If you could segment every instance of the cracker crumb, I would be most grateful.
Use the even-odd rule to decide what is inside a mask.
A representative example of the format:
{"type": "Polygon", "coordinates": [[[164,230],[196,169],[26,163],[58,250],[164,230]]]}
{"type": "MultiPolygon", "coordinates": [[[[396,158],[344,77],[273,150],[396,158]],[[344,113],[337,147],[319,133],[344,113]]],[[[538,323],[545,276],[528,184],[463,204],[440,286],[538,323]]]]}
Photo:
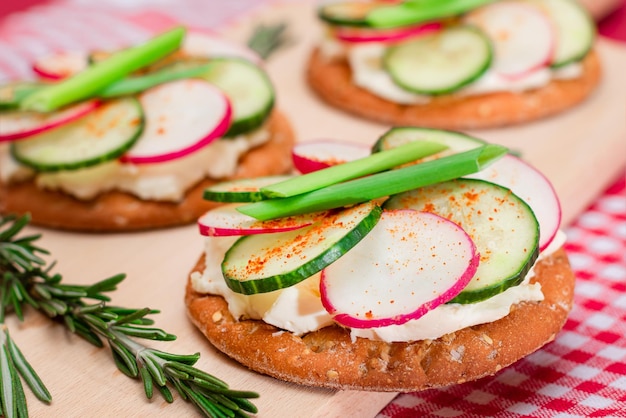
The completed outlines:
{"type": "Polygon", "coordinates": [[[223,317],[223,315],[221,311],[215,311],[212,316],[212,321],[215,323],[220,322],[223,317]]]}
{"type": "Polygon", "coordinates": [[[328,379],[331,380],[336,380],[339,378],[339,374],[336,370],[332,369],[330,370],[328,370],[326,374],[328,379]]]}

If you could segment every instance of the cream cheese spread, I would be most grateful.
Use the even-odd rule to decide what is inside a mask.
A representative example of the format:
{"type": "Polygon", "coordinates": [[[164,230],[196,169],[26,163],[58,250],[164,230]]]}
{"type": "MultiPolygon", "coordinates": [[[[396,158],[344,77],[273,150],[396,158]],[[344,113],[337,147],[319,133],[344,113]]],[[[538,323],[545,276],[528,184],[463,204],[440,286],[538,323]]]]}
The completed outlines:
{"type": "MultiPolygon", "coordinates": [[[[260,319],[279,328],[301,335],[332,324],[332,318],[322,305],[319,293],[319,273],[293,286],[272,292],[247,296],[230,291],[223,278],[220,266],[225,253],[237,237],[207,237],[205,249],[206,267],[203,273],[195,272],[191,275],[192,286],[198,292],[222,295],[228,303],[229,309],[235,318],[260,319]]],[[[400,325],[363,329],[351,329],[351,336],[354,340],[358,337],[389,342],[434,339],[466,327],[492,322],[502,318],[508,314],[512,305],[525,301],[540,301],[544,299],[540,284],[529,283],[534,274],[532,268],[523,282],[487,300],[472,304],[446,304],[440,306],[419,318],[400,325]]],[[[552,253],[562,246],[565,241],[565,234],[560,230],[553,241],[540,255],[539,260],[552,253]]]]}
{"type": "Polygon", "coordinates": [[[206,177],[220,179],[234,174],[237,168],[239,158],[250,149],[269,140],[269,133],[267,129],[261,128],[253,132],[232,138],[216,140],[204,148],[183,157],[171,161],[152,164],[128,164],[112,161],[76,170],[69,170],[46,173],[35,173],[16,162],[10,155],[8,146],[0,147],[0,181],[7,183],[33,178],[38,186],[45,189],[62,191],[82,200],[91,199],[101,193],[113,190],[119,190],[133,194],[142,199],[162,201],[180,201],[184,196],[187,189],[206,177]]]}

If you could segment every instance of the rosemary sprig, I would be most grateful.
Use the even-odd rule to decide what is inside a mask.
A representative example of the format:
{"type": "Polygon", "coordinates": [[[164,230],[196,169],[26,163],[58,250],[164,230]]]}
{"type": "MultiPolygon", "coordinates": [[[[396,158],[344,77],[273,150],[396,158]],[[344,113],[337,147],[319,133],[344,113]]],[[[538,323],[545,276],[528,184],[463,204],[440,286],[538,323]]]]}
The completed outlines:
{"type": "Polygon", "coordinates": [[[38,399],[49,404],[51,396],[43,383],[12,339],[4,324],[5,314],[13,312],[20,320],[24,320],[23,312],[26,305],[40,311],[97,347],[109,346],[117,368],[128,376],[142,380],[146,397],[151,399],[156,389],[167,402],[174,402],[173,389],[182,398],[196,405],[203,415],[210,417],[244,417],[251,413],[257,413],[257,409],[250,399],[258,397],[256,392],[231,390],[224,381],[193,367],[200,357],[199,353],[185,355],[169,353],[150,348],[137,340],[172,341],[177,337],[153,326],[154,321],[147,316],[159,312],[149,308],[135,309],[110,306],[108,292],[114,291],[126,275],[119,274],[90,285],[63,285],[61,275],[49,273],[54,265],[47,266],[39,255],[48,253],[34,244],[41,237],[37,235],[17,237],[28,223],[29,217],[0,216],[0,323],[3,329],[0,335],[0,414],[7,418],[28,416],[26,401],[22,384],[22,378],[38,399]]]}
{"type": "Polygon", "coordinates": [[[271,25],[261,24],[254,27],[251,35],[247,43],[248,47],[256,52],[261,58],[265,60],[273,53],[280,48],[285,46],[289,41],[286,31],[287,27],[286,23],[280,23],[271,25]]]}

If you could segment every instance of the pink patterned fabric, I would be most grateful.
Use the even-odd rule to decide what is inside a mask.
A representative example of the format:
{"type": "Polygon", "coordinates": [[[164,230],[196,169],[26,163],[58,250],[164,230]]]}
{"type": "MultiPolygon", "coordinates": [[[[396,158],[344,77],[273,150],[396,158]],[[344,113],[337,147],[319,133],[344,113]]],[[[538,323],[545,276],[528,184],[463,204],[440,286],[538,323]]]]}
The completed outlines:
{"type": "MultiPolygon", "coordinates": [[[[568,228],[566,248],[578,279],[575,295],[575,306],[563,330],[552,343],[494,376],[470,383],[417,393],[399,395],[379,413],[379,418],[404,418],[422,416],[445,417],[584,417],[601,416],[626,417],[626,185],[622,177],[568,228]]],[[[215,24],[236,18],[237,14],[264,3],[253,0],[222,2],[208,16],[184,15],[178,1],[171,2],[173,12],[168,16],[152,8],[150,12],[128,7],[129,3],[147,6],[148,2],[98,2],[98,6],[77,1],[49,2],[3,19],[0,25],[0,82],[15,78],[32,77],[31,64],[36,58],[58,50],[72,50],[109,49],[139,42],[179,21],[200,27],[212,28],[215,24]]],[[[623,33],[624,19],[620,25],[609,19],[611,27],[601,32],[606,35],[623,33]]],[[[163,8],[168,2],[154,2],[163,8]]]]}

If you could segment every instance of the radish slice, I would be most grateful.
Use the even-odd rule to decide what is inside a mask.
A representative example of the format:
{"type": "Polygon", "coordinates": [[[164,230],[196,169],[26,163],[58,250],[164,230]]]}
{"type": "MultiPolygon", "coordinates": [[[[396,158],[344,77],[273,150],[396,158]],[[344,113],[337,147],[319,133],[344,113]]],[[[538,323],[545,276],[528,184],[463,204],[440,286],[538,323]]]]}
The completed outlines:
{"type": "Polygon", "coordinates": [[[226,204],[210,210],[198,219],[198,224],[201,235],[208,236],[237,236],[281,232],[289,231],[301,228],[310,225],[317,220],[324,216],[328,212],[323,212],[311,213],[295,216],[286,217],[268,221],[261,221],[243,214],[235,209],[242,204],[226,204]]]}
{"type": "Polygon", "coordinates": [[[540,172],[526,162],[512,155],[508,154],[502,158],[478,173],[466,177],[482,179],[509,188],[516,195],[526,202],[532,209],[538,221],[540,230],[539,249],[543,250],[552,242],[560,225],[562,213],[558,197],[550,181],[540,172]]]}
{"type": "Polygon", "coordinates": [[[390,43],[402,41],[407,39],[432,33],[441,29],[443,24],[437,22],[433,22],[416,26],[390,29],[367,29],[355,27],[343,26],[337,27],[335,31],[335,36],[342,41],[352,43],[360,43],[375,42],[390,43]]]}
{"type": "Polygon", "coordinates": [[[262,61],[258,54],[252,50],[244,46],[224,39],[225,38],[209,33],[196,31],[194,32],[188,32],[185,37],[181,46],[183,53],[187,55],[199,57],[237,57],[246,59],[260,65],[262,61]]]}
{"type": "Polygon", "coordinates": [[[223,135],[230,125],[232,112],[230,103],[226,96],[217,88],[205,81],[197,79],[185,79],[159,85],[142,93],[140,99],[146,118],[146,128],[133,148],[119,160],[123,162],[136,164],[155,163],[173,160],[189,154],[202,148],[223,135]]]}
{"type": "Polygon", "coordinates": [[[87,68],[89,64],[88,56],[82,53],[76,52],[58,52],[39,59],[34,63],[32,69],[40,78],[51,80],[59,80],[73,75],[87,68]]]}
{"type": "Polygon", "coordinates": [[[515,78],[523,76],[534,70],[548,65],[552,60],[555,49],[555,36],[554,29],[548,17],[537,8],[529,4],[508,2],[497,2],[476,10],[468,16],[468,21],[485,31],[492,41],[495,49],[493,71],[505,77],[515,78]]]}
{"type": "Polygon", "coordinates": [[[331,140],[315,140],[296,144],[293,148],[292,153],[292,159],[295,168],[303,174],[315,171],[335,165],[351,161],[365,157],[371,154],[370,146],[345,141],[331,140]]]}
{"type": "Polygon", "coordinates": [[[96,100],[91,100],[76,104],[58,111],[47,113],[13,111],[0,113],[0,142],[20,139],[29,137],[66,124],[79,118],[84,116],[98,107],[101,103],[96,100]]]}
{"type": "Polygon", "coordinates": [[[475,274],[479,261],[479,255],[471,238],[458,225],[435,214],[406,209],[402,210],[385,211],[372,231],[350,251],[322,271],[320,286],[322,304],[338,323],[353,328],[368,328],[402,324],[412,319],[417,319],[436,307],[450,300],[462,291],[475,274]]]}

